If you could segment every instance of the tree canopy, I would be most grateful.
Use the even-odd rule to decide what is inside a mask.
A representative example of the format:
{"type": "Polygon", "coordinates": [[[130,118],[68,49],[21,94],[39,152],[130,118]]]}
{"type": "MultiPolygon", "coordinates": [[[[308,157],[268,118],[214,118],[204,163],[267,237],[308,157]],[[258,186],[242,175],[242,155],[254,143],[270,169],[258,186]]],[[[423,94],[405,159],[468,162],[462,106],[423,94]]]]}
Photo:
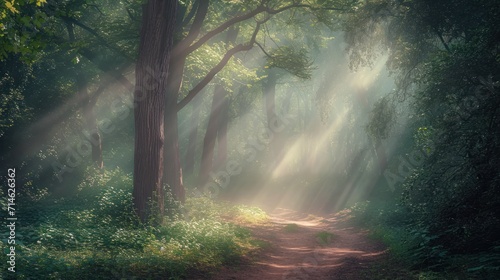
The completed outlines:
{"type": "MultiPolygon", "coordinates": [[[[227,205],[221,201],[242,202],[273,208],[288,207],[303,212],[346,217],[379,236],[412,275],[475,279],[497,279],[499,267],[500,198],[499,191],[500,125],[500,1],[490,0],[262,0],[258,1],[160,0],[7,0],[0,4],[0,166],[10,174],[1,178],[2,209],[7,211],[19,202],[19,231],[24,240],[14,246],[23,268],[19,279],[60,279],[67,270],[69,279],[77,279],[79,271],[90,278],[96,262],[106,263],[95,272],[103,279],[134,277],[172,278],[188,276],[190,271],[211,270],[256,250],[246,222],[266,216],[258,208],[227,205]],[[27,265],[33,262],[47,264],[48,269],[27,265]]],[[[10,252],[9,233],[0,232],[2,249],[10,252]]],[[[283,231],[298,230],[289,225],[283,231]]]]}

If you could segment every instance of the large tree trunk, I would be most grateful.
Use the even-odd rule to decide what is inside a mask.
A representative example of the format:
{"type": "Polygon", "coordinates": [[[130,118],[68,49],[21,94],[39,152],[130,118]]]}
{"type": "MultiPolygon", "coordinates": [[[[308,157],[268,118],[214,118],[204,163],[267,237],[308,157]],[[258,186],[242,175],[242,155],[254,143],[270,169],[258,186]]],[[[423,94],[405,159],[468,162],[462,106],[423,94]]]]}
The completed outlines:
{"type": "Polygon", "coordinates": [[[192,103],[193,109],[192,107],[192,112],[190,118],[190,130],[189,134],[188,145],[185,157],[185,162],[183,175],[192,175],[194,171],[195,160],[196,148],[196,144],[198,136],[199,117],[200,113],[200,107],[202,99],[201,96],[198,96],[193,99],[192,103]]]}
{"type": "Polygon", "coordinates": [[[167,138],[164,154],[166,161],[163,182],[169,186],[175,199],[181,202],[185,202],[185,190],[183,185],[182,174],[178,144],[178,133],[177,112],[179,108],[177,105],[177,101],[182,82],[186,58],[189,53],[185,52],[186,48],[195,40],[199,33],[208,10],[209,0],[197,2],[197,8],[193,7],[196,11],[196,15],[186,38],[177,43],[174,50],[175,54],[170,63],[171,71],[168,81],[168,85],[166,98],[165,129],[165,134],[167,138]]]}
{"type": "MultiPolygon", "coordinates": [[[[177,1],[150,0],[141,7],[143,11],[138,60],[136,66],[136,83],[134,95],[135,113],[134,183],[133,199],[136,212],[143,222],[147,221],[153,212],[163,216],[164,210],[164,196],[162,182],[163,169],[164,127],[165,93],[169,68],[170,54],[172,47],[177,1]],[[150,209],[153,204],[156,208],[150,209]]],[[[168,114],[176,116],[175,108],[168,114]]],[[[167,138],[167,143],[176,141],[170,141],[170,134],[167,138]]]]}

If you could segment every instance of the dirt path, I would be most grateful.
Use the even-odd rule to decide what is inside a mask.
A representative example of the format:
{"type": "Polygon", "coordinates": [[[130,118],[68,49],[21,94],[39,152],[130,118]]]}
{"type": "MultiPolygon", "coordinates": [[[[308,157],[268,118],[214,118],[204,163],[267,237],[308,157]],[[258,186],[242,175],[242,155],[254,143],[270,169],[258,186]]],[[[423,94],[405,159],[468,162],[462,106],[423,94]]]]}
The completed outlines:
{"type": "Polygon", "coordinates": [[[271,245],[258,254],[253,261],[247,261],[240,265],[233,267],[225,267],[209,279],[244,279],[281,280],[312,279],[316,280],[325,279],[373,279],[371,263],[385,257],[386,251],[384,247],[367,238],[365,232],[348,226],[343,220],[343,216],[339,214],[325,218],[302,214],[287,209],[277,209],[270,214],[271,221],[264,226],[260,225],[252,229],[253,235],[271,245]],[[324,232],[333,233],[331,238],[324,232]]]}

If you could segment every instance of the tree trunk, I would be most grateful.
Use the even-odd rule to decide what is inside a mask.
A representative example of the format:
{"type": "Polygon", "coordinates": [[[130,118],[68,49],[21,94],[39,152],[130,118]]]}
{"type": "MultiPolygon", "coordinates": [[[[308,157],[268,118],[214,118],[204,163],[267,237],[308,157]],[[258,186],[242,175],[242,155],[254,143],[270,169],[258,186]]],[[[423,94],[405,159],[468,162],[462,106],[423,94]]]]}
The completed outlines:
{"type": "Polygon", "coordinates": [[[102,148],[101,137],[99,132],[96,118],[94,110],[95,104],[89,96],[87,79],[83,73],[77,73],[76,76],[76,82],[78,93],[83,101],[85,100],[82,110],[84,125],[87,134],[86,137],[89,141],[91,145],[91,150],[92,162],[99,168],[103,168],[102,148]]]}
{"type": "MultiPolygon", "coordinates": [[[[216,85],[214,91],[210,115],[204,140],[201,163],[198,181],[198,187],[202,189],[208,181],[210,172],[219,167],[227,158],[227,122],[229,106],[228,93],[226,89],[221,85],[216,85]],[[216,139],[218,143],[218,150],[217,158],[214,158],[214,151],[216,139]]],[[[226,36],[226,47],[229,47],[229,44],[235,42],[239,31],[238,27],[231,26],[228,30],[226,36]]]]}
{"type": "Polygon", "coordinates": [[[263,88],[265,101],[265,106],[268,125],[270,129],[273,127],[273,122],[277,121],[277,117],[275,105],[276,82],[276,76],[273,70],[269,68],[268,73],[268,77],[264,80],[263,84],[263,88]]]}
{"type": "Polygon", "coordinates": [[[168,162],[165,164],[164,181],[170,188],[174,197],[178,201],[185,202],[185,190],[183,185],[182,174],[178,144],[178,133],[177,112],[179,109],[177,105],[177,101],[182,82],[186,58],[189,53],[185,52],[186,48],[195,40],[199,33],[208,10],[209,0],[204,1],[196,2],[198,6],[192,8],[196,10],[196,15],[186,38],[177,43],[174,50],[175,54],[171,61],[171,74],[169,75],[166,99],[165,130],[165,135],[168,136],[165,151],[165,158],[168,162]]]}
{"type": "Polygon", "coordinates": [[[183,184],[178,141],[178,126],[177,105],[177,101],[183,78],[183,73],[185,62],[185,57],[183,56],[171,58],[170,67],[170,71],[168,79],[167,90],[165,98],[165,125],[164,129],[166,138],[164,154],[165,159],[164,174],[163,180],[164,184],[168,185],[176,201],[185,202],[185,192],[183,184]]]}
{"type": "MultiPolygon", "coordinates": [[[[135,126],[134,173],[134,181],[133,198],[135,210],[142,222],[146,222],[152,214],[164,215],[164,195],[162,186],[164,141],[165,90],[167,85],[170,55],[172,47],[177,1],[150,0],[141,7],[143,11],[138,60],[136,66],[136,84],[134,93],[135,113],[134,111],[135,126]]],[[[175,108],[168,115],[177,117],[175,108]]],[[[172,143],[171,138],[169,134],[166,143],[172,143]]]]}
{"type": "Polygon", "coordinates": [[[269,147],[270,152],[268,161],[269,159],[270,166],[269,171],[273,172],[272,171],[281,160],[281,149],[279,146],[279,132],[280,132],[279,128],[283,126],[283,125],[278,118],[276,112],[275,98],[276,92],[276,87],[277,77],[274,69],[268,69],[268,76],[263,82],[263,89],[265,108],[267,120],[267,126],[271,133],[272,137],[270,140],[269,147]]]}
{"type": "MultiPolygon", "coordinates": [[[[217,136],[217,156],[215,162],[215,168],[220,169],[224,165],[227,160],[227,135],[229,116],[229,112],[230,100],[228,92],[224,90],[225,93],[220,107],[217,136]]],[[[239,28],[232,25],[228,30],[226,38],[226,44],[228,45],[235,42],[239,32],[239,28]]]]}
{"type": "Polygon", "coordinates": [[[222,103],[225,98],[226,94],[226,90],[220,85],[215,85],[214,93],[211,107],[211,111],[204,139],[202,155],[199,175],[198,180],[198,187],[203,188],[206,183],[207,183],[209,178],[209,174],[213,169],[214,151],[217,134],[217,130],[219,126],[219,121],[220,111],[222,103]]]}
{"type": "Polygon", "coordinates": [[[194,171],[195,159],[196,149],[196,145],[198,133],[199,119],[200,111],[200,107],[202,99],[201,96],[198,96],[193,99],[192,103],[193,109],[192,107],[192,112],[190,118],[190,130],[187,150],[185,156],[184,175],[192,175],[194,171]]]}
{"type": "Polygon", "coordinates": [[[381,140],[376,138],[374,150],[375,148],[375,153],[378,163],[379,174],[383,174],[384,171],[387,165],[387,159],[385,149],[383,144],[381,140]]]}
{"type": "Polygon", "coordinates": [[[89,134],[88,137],[91,144],[92,150],[92,160],[99,169],[103,168],[102,142],[102,138],[99,132],[98,127],[96,116],[94,111],[95,103],[89,100],[89,102],[85,105],[83,109],[86,128],[89,134]]]}
{"type": "Polygon", "coordinates": [[[215,160],[214,169],[219,170],[225,163],[227,159],[227,135],[229,111],[229,96],[225,90],[225,95],[222,101],[220,106],[220,110],[218,119],[217,138],[217,155],[215,160]]]}
{"type": "MultiPolygon", "coordinates": [[[[165,120],[165,133],[166,137],[165,148],[165,164],[164,183],[169,186],[175,200],[184,203],[185,201],[185,192],[183,184],[178,141],[178,129],[177,102],[177,98],[174,100],[168,100],[166,105],[165,120]]],[[[167,96],[167,99],[173,99],[172,96],[167,96]]]]}

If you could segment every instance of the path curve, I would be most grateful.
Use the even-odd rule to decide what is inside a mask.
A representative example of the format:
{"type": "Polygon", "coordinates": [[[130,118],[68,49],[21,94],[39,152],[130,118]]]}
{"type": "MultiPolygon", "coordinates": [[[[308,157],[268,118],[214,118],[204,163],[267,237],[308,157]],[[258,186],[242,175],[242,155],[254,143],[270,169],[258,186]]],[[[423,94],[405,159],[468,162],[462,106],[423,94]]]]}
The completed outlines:
{"type": "Polygon", "coordinates": [[[257,238],[271,244],[268,248],[263,249],[253,261],[246,261],[242,264],[234,267],[224,267],[209,279],[219,280],[242,279],[283,280],[310,279],[320,280],[325,279],[352,280],[363,279],[370,279],[370,264],[386,256],[386,249],[381,244],[367,238],[366,232],[348,225],[345,221],[346,215],[341,213],[324,218],[300,213],[286,209],[277,209],[269,214],[270,220],[267,224],[251,227],[252,234],[257,238]],[[333,237],[326,240],[318,237],[319,232],[333,233],[333,237]],[[284,229],[291,224],[298,225],[294,231],[284,229]]]}

